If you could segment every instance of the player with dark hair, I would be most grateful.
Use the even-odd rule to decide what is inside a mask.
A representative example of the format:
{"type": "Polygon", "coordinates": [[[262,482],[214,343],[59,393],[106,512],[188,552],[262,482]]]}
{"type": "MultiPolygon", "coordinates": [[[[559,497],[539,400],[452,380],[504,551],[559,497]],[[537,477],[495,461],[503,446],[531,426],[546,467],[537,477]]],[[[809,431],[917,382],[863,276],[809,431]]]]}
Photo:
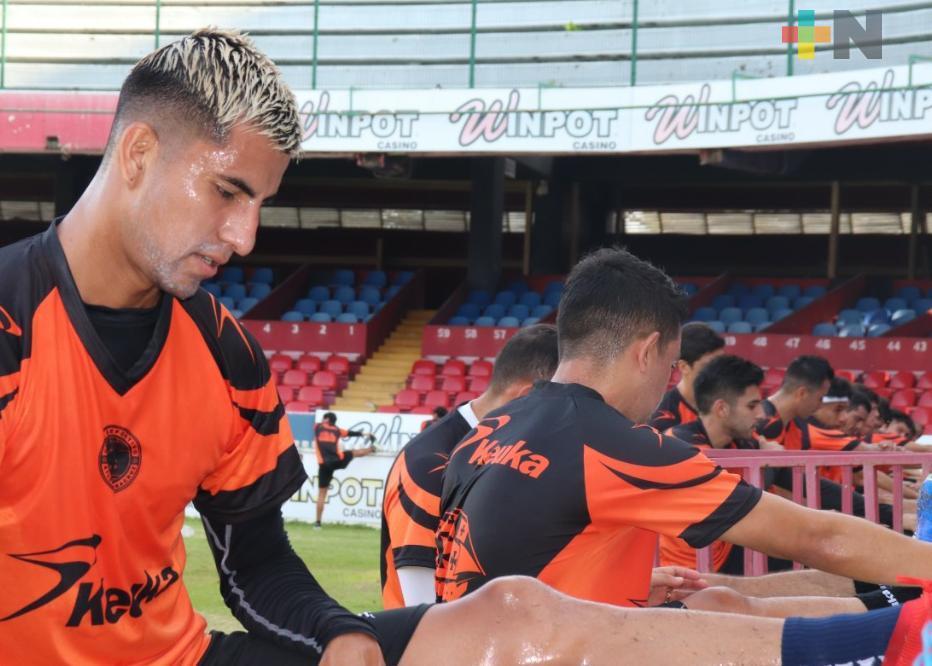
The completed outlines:
{"type": "Polygon", "coordinates": [[[442,406],[436,406],[431,412],[432,418],[422,422],[421,427],[421,431],[425,430],[429,427],[435,424],[448,414],[448,410],[442,406]]]}
{"type": "Polygon", "coordinates": [[[336,426],[337,416],[332,412],[326,412],[323,416],[321,422],[314,427],[315,445],[318,466],[318,496],[316,506],[316,520],[314,524],[315,528],[320,528],[323,513],[329,488],[335,471],[345,469],[354,459],[370,455],[376,451],[374,444],[376,437],[371,433],[366,433],[362,431],[348,431],[336,426]],[[351,437],[365,437],[369,443],[368,447],[349,450],[344,450],[340,444],[340,440],[351,437]]]}
{"type": "Polygon", "coordinates": [[[724,352],[725,340],[706,324],[694,321],[682,327],[679,359],[675,363],[680,373],[680,379],[676,386],[666,392],[650,420],[650,424],[661,432],[681,423],[688,423],[698,418],[698,413],[695,407],[695,399],[693,383],[700,372],[709,362],[724,352]]]}

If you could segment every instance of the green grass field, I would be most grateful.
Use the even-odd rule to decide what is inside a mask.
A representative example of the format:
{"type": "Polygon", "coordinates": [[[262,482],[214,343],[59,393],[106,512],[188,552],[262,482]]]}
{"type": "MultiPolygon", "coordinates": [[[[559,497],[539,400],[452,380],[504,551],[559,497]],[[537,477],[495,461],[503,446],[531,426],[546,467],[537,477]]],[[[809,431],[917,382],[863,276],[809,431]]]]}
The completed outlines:
{"type": "MultiPolygon", "coordinates": [[[[379,577],[379,531],[365,527],[326,525],[320,530],[313,530],[309,524],[290,522],[286,528],[295,550],[328,593],[348,609],[355,612],[382,609],[379,577]]],[[[188,556],[184,579],[195,608],[205,616],[211,628],[227,631],[239,629],[239,624],[220,597],[218,577],[200,520],[187,519],[185,523],[195,531],[194,536],[185,539],[188,556]]]]}

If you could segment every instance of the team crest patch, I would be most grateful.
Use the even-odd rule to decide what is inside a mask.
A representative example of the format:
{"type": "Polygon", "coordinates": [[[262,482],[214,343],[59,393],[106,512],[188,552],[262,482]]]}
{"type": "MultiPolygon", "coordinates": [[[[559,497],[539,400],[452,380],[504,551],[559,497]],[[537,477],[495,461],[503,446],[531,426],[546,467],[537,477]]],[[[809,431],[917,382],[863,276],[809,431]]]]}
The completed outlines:
{"type": "Polygon", "coordinates": [[[141,446],[137,438],[126,429],[119,426],[109,425],[104,428],[104,441],[98,456],[98,465],[102,478],[115,493],[126,489],[137,477],[141,464],[141,446]]]}

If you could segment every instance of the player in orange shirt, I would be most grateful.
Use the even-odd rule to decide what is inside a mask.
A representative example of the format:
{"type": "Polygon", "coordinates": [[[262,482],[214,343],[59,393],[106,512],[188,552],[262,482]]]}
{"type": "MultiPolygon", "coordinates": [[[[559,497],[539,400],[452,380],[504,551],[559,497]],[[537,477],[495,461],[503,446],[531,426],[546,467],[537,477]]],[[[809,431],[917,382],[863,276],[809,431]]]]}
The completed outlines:
{"type": "Polygon", "coordinates": [[[316,518],[315,527],[319,529],[321,525],[321,521],[328,491],[334,472],[346,468],[354,458],[369,456],[375,451],[374,442],[376,437],[372,434],[359,431],[348,431],[336,426],[337,418],[333,412],[326,412],[323,416],[321,422],[315,426],[315,451],[319,467],[318,476],[318,485],[319,489],[316,507],[316,518]],[[365,437],[371,446],[353,450],[343,450],[339,440],[350,437],[365,437]]]}

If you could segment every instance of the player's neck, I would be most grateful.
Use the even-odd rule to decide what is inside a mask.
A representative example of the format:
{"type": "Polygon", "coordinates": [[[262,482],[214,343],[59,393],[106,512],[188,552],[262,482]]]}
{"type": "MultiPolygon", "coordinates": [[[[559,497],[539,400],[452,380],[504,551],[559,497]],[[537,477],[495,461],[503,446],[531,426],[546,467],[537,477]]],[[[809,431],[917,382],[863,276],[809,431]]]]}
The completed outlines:
{"type": "Polygon", "coordinates": [[[630,419],[637,420],[636,413],[641,396],[641,388],[635,381],[619,381],[618,377],[634,377],[636,373],[625,371],[615,363],[607,366],[601,362],[586,358],[578,358],[561,361],[551,381],[558,383],[573,383],[585,386],[599,393],[606,403],[630,419]]]}
{"type": "Polygon", "coordinates": [[[114,308],[140,308],[153,307],[158,303],[159,291],[132,263],[124,250],[119,233],[119,216],[105,203],[99,190],[98,176],[58,226],[57,233],[79,294],[84,303],[114,308]]]}
{"type": "Polygon", "coordinates": [[[797,417],[796,410],[791,397],[786,395],[780,391],[768,399],[774,406],[781,421],[785,424],[797,417]]]}
{"type": "Polygon", "coordinates": [[[724,424],[714,417],[710,415],[700,416],[700,418],[703,426],[709,439],[710,443],[713,448],[720,449],[726,448],[734,439],[730,434],[724,424]]]}
{"type": "Polygon", "coordinates": [[[676,388],[684,400],[691,406],[695,405],[695,398],[692,384],[685,381],[685,379],[681,379],[676,388]]]}

